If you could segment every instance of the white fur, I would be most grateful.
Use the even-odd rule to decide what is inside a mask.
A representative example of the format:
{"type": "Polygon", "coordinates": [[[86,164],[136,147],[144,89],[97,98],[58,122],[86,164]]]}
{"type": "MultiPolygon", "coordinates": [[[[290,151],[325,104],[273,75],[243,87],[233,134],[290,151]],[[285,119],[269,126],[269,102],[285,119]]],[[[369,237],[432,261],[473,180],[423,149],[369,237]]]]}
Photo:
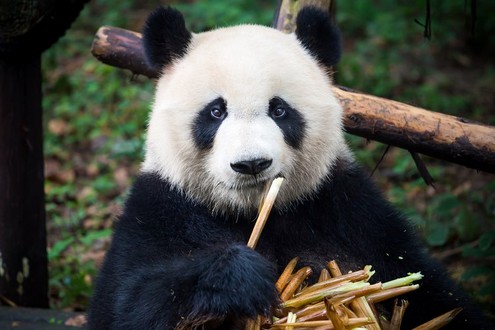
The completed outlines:
{"type": "Polygon", "coordinates": [[[247,212],[257,208],[264,183],[280,174],[286,178],[276,203],[282,207],[310,196],[330,173],[337,158],[349,158],[350,154],[344,140],[341,126],[342,110],[331,90],[331,81],[327,74],[300,44],[295,35],[287,35],[273,29],[254,25],[243,25],[194,35],[187,55],[166,68],[157,84],[155,100],[148,128],[147,148],[143,171],[158,173],[192,198],[208,205],[213,212],[247,212]],[[195,147],[191,130],[192,124],[197,114],[204,106],[218,97],[223,97],[227,102],[228,115],[219,128],[212,149],[201,151],[195,147]],[[267,113],[269,100],[277,95],[300,112],[306,122],[305,137],[299,150],[285,144],[283,133],[267,113]],[[229,164],[242,160],[255,158],[273,159],[272,166],[258,176],[243,175],[233,171],[229,164]]]}

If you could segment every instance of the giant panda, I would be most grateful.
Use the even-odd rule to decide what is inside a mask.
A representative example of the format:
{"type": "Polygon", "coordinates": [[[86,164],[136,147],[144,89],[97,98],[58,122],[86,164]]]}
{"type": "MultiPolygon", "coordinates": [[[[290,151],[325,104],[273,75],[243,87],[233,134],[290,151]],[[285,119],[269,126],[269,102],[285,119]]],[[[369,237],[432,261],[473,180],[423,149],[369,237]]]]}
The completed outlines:
{"type": "Polygon", "coordinates": [[[407,220],[387,202],[355,160],[344,139],[342,123],[342,109],[332,92],[332,80],[328,67],[336,64],[340,56],[340,35],[327,14],[309,6],[299,13],[296,33],[286,34],[264,26],[242,25],[196,34],[187,31],[182,14],[172,8],[159,8],[150,14],[144,29],[143,40],[148,64],[160,72],[148,127],[145,160],[116,225],[112,242],[99,275],[89,309],[89,329],[174,329],[179,324],[195,324],[199,328],[242,329],[245,320],[260,314],[267,316],[279,300],[273,283],[292,257],[299,256],[301,265],[310,265],[316,274],[332,259],[337,260],[344,271],[360,269],[370,263],[376,271],[375,281],[385,281],[418,271],[424,274],[420,289],[406,297],[410,302],[402,327],[408,329],[459,306],[465,308],[450,324],[450,329],[489,329],[487,324],[461,291],[447,277],[446,270],[427,255],[407,220]],[[277,176],[286,178],[256,249],[247,249],[246,244],[252,229],[265,184],[277,176]]]}

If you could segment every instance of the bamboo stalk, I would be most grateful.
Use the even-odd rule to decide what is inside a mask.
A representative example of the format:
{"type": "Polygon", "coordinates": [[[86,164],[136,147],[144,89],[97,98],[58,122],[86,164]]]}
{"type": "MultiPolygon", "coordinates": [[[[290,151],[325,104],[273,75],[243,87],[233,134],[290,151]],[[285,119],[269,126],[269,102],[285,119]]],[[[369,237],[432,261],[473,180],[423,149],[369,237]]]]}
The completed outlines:
{"type": "Polygon", "coordinates": [[[421,280],[424,276],[419,272],[415,273],[411,273],[407,276],[399,278],[386,282],[384,282],[382,286],[384,290],[398,287],[410,284],[415,281],[421,280]]]}
{"type": "MultiPolygon", "coordinates": [[[[335,299],[339,299],[343,300],[352,297],[356,298],[366,296],[370,294],[378,291],[381,290],[381,283],[379,282],[372,285],[368,285],[361,288],[340,294],[334,297],[335,299]]],[[[368,282],[363,282],[366,283],[368,282]]]]}
{"type": "Polygon", "coordinates": [[[319,283],[324,282],[330,279],[331,277],[330,273],[329,273],[328,269],[325,268],[321,270],[320,275],[318,281],[319,283]]]}
{"type": "Polygon", "coordinates": [[[448,324],[456,315],[462,311],[462,308],[456,308],[429,321],[413,329],[414,330],[436,330],[448,324]]]}
{"type": "Polygon", "coordinates": [[[369,273],[364,270],[357,270],[359,271],[349,273],[344,275],[339,275],[341,276],[331,278],[323,282],[319,282],[304,290],[304,292],[299,293],[299,295],[308,294],[308,293],[321,290],[325,288],[329,288],[337,285],[343,282],[356,282],[366,280],[369,278],[369,273]]]}
{"type": "MultiPolygon", "coordinates": [[[[291,312],[289,312],[288,317],[288,319],[287,323],[290,324],[296,323],[296,320],[297,318],[295,314],[291,312]]],[[[292,330],[295,328],[292,326],[286,326],[285,330],[292,330]]]]}
{"type": "MultiPolygon", "coordinates": [[[[291,323],[273,324],[271,328],[281,328],[290,325],[294,327],[299,327],[312,328],[324,326],[329,326],[328,330],[329,329],[335,329],[332,322],[329,320],[324,321],[319,321],[299,322],[291,323]]],[[[354,319],[349,319],[348,323],[344,325],[347,327],[355,327],[364,326],[373,322],[366,318],[356,318],[354,319]]]]}
{"type": "Polygon", "coordinates": [[[371,294],[367,296],[367,300],[371,303],[375,304],[398,296],[401,295],[411,292],[418,289],[420,285],[414,284],[416,285],[411,285],[384,290],[371,294]]]}
{"type": "Polygon", "coordinates": [[[301,297],[297,297],[283,302],[281,305],[284,308],[292,307],[297,308],[316,301],[321,300],[325,297],[331,297],[368,286],[371,284],[364,282],[358,282],[350,283],[345,283],[341,285],[320,291],[314,292],[307,295],[301,297]]]}
{"type": "Polygon", "coordinates": [[[258,217],[248,242],[247,246],[253,249],[256,247],[258,241],[262,231],[265,225],[276,198],[284,179],[281,177],[279,177],[274,179],[267,194],[258,217]]]}
{"type": "MultiPolygon", "coordinates": [[[[296,315],[299,320],[303,320],[301,319],[308,317],[306,316],[317,314],[321,312],[325,313],[325,306],[323,301],[319,302],[311,305],[309,305],[295,312],[296,315]]],[[[284,317],[274,322],[274,324],[278,324],[287,322],[287,317],[284,317]]]]}
{"type": "Polygon", "coordinates": [[[286,301],[293,296],[296,291],[306,278],[311,275],[312,271],[311,267],[306,266],[306,267],[301,268],[293,277],[284,290],[280,295],[280,299],[284,302],[286,301]]]}
{"type": "MultiPolygon", "coordinates": [[[[335,260],[327,264],[329,271],[334,277],[322,282],[318,282],[302,290],[291,299],[287,300],[280,304],[277,315],[283,315],[289,312],[297,317],[297,323],[289,323],[289,317],[282,317],[271,324],[270,329],[276,329],[289,325],[295,329],[299,328],[320,330],[329,329],[344,329],[357,319],[367,319],[366,323],[358,326],[368,329],[378,330],[383,329],[399,329],[408,302],[395,306],[391,321],[383,320],[383,324],[379,323],[378,314],[374,307],[373,303],[385,300],[417,289],[419,285],[410,283],[422,279],[421,273],[412,273],[407,276],[399,278],[383,283],[376,283],[372,285],[366,281],[374,274],[369,265],[360,270],[343,275],[335,260]]],[[[436,329],[448,323],[456,315],[456,311],[452,311],[424,324],[419,330],[425,330],[436,329]]],[[[293,275],[286,275],[293,272],[295,262],[294,258],[284,277],[291,276],[290,283],[292,293],[302,283],[303,273],[308,267],[302,268],[293,275]]]]}
{"type": "MultiPolygon", "coordinates": [[[[361,297],[352,301],[350,304],[352,311],[355,312],[358,317],[366,317],[372,320],[373,322],[367,325],[366,324],[366,328],[374,330],[379,330],[378,322],[370,307],[365,297],[361,297]]],[[[335,260],[331,260],[327,266],[332,276],[341,276],[342,274],[340,269],[335,260]]]]}
{"type": "Polygon", "coordinates": [[[372,322],[364,326],[368,329],[375,330],[380,330],[380,328],[376,317],[375,314],[372,309],[365,297],[359,297],[350,303],[353,311],[356,312],[357,317],[364,317],[368,318],[372,322]]]}
{"type": "Polygon", "coordinates": [[[358,316],[349,308],[345,305],[342,305],[343,309],[347,315],[349,319],[350,318],[357,318],[358,316]]]}
{"type": "Polygon", "coordinates": [[[330,273],[332,277],[335,277],[342,276],[342,273],[338,265],[335,260],[330,260],[332,261],[328,262],[327,267],[328,268],[330,273]]]}
{"type": "MultiPolygon", "coordinates": [[[[256,246],[262,231],[265,225],[281,186],[283,182],[283,177],[278,177],[273,180],[269,186],[267,190],[268,184],[265,187],[264,193],[260,205],[261,205],[259,214],[252,232],[247,244],[248,247],[255,249],[256,246]]],[[[248,320],[246,323],[245,330],[256,330],[260,329],[261,323],[261,316],[257,316],[257,318],[253,320],[248,320]]],[[[294,268],[297,261],[295,257],[294,268]]]]}
{"type": "Polygon", "coordinates": [[[280,294],[286,286],[287,285],[299,259],[300,258],[296,257],[289,262],[280,276],[275,285],[276,288],[279,293],[280,294]]]}
{"type": "Polygon", "coordinates": [[[328,318],[326,312],[326,311],[324,308],[312,314],[309,314],[298,319],[299,322],[304,322],[320,320],[327,320],[328,318]]]}
{"type": "Polygon", "coordinates": [[[404,300],[400,300],[396,299],[394,305],[393,313],[390,321],[389,330],[400,330],[402,320],[405,312],[409,304],[408,301],[404,300]]]}
{"type": "MultiPolygon", "coordinates": [[[[325,298],[324,303],[325,301],[326,313],[326,314],[333,324],[335,329],[338,330],[346,330],[345,323],[348,323],[349,319],[345,319],[348,317],[342,317],[342,313],[339,313],[338,308],[337,310],[337,305],[331,302],[330,301],[330,300],[325,298]]],[[[346,316],[345,314],[344,312],[344,316],[346,316]]]]}

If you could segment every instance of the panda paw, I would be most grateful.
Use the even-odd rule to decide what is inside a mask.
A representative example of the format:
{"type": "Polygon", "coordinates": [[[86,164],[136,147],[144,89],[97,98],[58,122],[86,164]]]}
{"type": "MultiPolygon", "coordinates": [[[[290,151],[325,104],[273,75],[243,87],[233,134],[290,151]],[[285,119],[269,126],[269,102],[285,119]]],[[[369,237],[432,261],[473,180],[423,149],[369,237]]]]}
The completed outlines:
{"type": "Polygon", "coordinates": [[[234,245],[223,250],[213,258],[208,258],[210,263],[206,272],[202,273],[199,277],[192,302],[192,311],[189,317],[196,318],[227,318],[234,315],[240,317],[252,318],[258,315],[269,315],[271,307],[277,305],[278,299],[274,284],[276,279],[274,267],[263,257],[256,252],[244,246],[234,245]]]}

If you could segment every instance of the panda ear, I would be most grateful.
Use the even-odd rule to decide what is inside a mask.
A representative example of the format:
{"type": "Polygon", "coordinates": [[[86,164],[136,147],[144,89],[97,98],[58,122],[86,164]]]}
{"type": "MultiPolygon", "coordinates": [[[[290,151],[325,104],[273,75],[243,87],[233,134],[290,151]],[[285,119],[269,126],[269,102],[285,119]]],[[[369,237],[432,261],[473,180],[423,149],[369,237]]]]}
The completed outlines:
{"type": "Polygon", "coordinates": [[[186,28],[184,19],[181,13],[175,9],[169,8],[159,7],[152,12],[147,19],[143,31],[143,42],[145,55],[148,65],[158,70],[162,69],[165,65],[169,64],[172,60],[179,58],[185,55],[192,38],[192,34],[186,28]]]}
{"type": "Polygon", "coordinates": [[[302,9],[297,16],[296,25],[297,27],[295,32],[297,37],[304,47],[322,64],[326,66],[333,66],[339,61],[341,54],[341,44],[340,31],[333,23],[328,13],[318,8],[309,6],[302,9]]]}

